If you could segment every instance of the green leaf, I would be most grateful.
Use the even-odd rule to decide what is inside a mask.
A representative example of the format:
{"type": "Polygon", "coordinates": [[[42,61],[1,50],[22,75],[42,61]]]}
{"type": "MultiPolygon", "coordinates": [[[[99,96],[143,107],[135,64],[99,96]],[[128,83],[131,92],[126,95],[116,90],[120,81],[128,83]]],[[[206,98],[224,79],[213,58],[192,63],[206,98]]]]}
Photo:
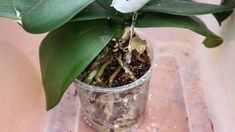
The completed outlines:
{"type": "Polygon", "coordinates": [[[114,27],[115,31],[115,33],[113,37],[114,38],[117,40],[120,40],[121,39],[123,35],[125,30],[125,26],[121,25],[116,25],[116,27],[114,27]]]}
{"type": "Polygon", "coordinates": [[[223,21],[227,19],[233,12],[233,10],[229,11],[218,13],[213,14],[217,21],[218,21],[219,25],[221,25],[223,21]]]}
{"type": "Polygon", "coordinates": [[[166,2],[180,1],[193,1],[191,0],[151,0],[145,5],[147,6],[156,4],[160,4],[166,2]]]}
{"type": "Polygon", "coordinates": [[[143,7],[140,11],[141,12],[151,12],[164,13],[176,15],[189,16],[199,15],[206,14],[216,13],[220,12],[229,11],[233,9],[234,7],[234,5],[217,5],[202,3],[200,3],[192,1],[179,0],[175,0],[173,1],[164,2],[160,3],[156,4],[156,3],[143,7]]]}
{"type": "Polygon", "coordinates": [[[12,1],[10,0],[0,0],[0,17],[11,18],[9,19],[14,19],[18,20],[19,19],[16,14],[16,12],[13,7],[12,5],[12,1]]]}
{"type": "Polygon", "coordinates": [[[103,19],[107,19],[113,15],[111,14],[106,10],[95,3],[93,3],[91,4],[82,11],[80,12],[71,20],[69,21],[84,21],[88,20],[103,19]]]}
{"type": "Polygon", "coordinates": [[[111,8],[112,0],[96,0],[95,2],[97,3],[105,9],[111,12],[115,12],[115,10],[112,6],[111,8]]]}
{"type": "Polygon", "coordinates": [[[23,28],[27,31],[31,33],[42,33],[54,30],[64,24],[68,21],[79,12],[91,3],[94,1],[92,0],[68,0],[70,1],[62,0],[13,0],[13,4],[15,8],[16,9],[21,13],[22,23],[23,28]]]}
{"type": "MultiPolygon", "coordinates": [[[[227,11],[213,14],[217,20],[220,25],[221,25],[223,21],[227,19],[233,12],[233,10],[229,10],[231,11],[227,11]]],[[[223,0],[221,3],[221,5],[227,5],[228,6],[235,5],[235,0],[223,0]]]]}
{"type": "Polygon", "coordinates": [[[148,15],[142,18],[141,18],[136,21],[136,27],[142,27],[140,28],[149,27],[170,27],[181,28],[185,28],[193,31],[207,37],[204,43],[205,46],[210,48],[215,47],[219,45],[223,42],[222,38],[218,36],[209,30],[203,22],[199,19],[195,17],[182,16],[178,16],[166,14],[162,14],[158,13],[160,14],[154,14],[148,15]]]}
{"type": "Polygon", "coordinates": [[[46,37],[42,42],[40,48],[40,58],[41,70],[46,97],[47,105],[47,111],[57,105],[63,95],[65,91],[68,87],[75,79],[92,61],[101,51],[111,39],[113,35],[113,29],[111,29],[106,21],[86,21],[82,22],[76,22],[68,23],[56,30],[51,32],[46,37]]]}
{"type": "Polygon", "coordinates": [[[104,19],[113,19],[118,21],[122,21],[122,19],[118,16],[111,13],[102,7],[98,4],[94,2],[94,3],[91,4],[82,11],[80,12],[71,20],[69,21],[84,21],[89,20],[104,19]]]}

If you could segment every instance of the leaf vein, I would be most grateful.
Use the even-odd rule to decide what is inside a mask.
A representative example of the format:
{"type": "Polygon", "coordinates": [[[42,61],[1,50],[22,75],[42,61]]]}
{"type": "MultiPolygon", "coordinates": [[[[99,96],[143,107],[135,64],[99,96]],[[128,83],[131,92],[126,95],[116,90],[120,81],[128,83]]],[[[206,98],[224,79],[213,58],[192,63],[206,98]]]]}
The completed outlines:
{"type": "Polygon", "coordinates": [[[26,14],[30,13],[30,12],[40,5],[43,1],[44,1],[46,0],[42,0],[40,1],[29,9],[27,12],[22,15],[22,17],[26,14]]]}

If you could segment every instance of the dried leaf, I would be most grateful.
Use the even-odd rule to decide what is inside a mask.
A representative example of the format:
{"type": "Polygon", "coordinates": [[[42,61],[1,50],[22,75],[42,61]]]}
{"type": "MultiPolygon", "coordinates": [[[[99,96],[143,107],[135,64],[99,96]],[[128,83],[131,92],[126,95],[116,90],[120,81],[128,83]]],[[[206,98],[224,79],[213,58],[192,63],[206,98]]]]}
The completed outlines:
{"type": "Polygon", "coordinates": [[[143,40],[137,35],[132,39],[131,48],[132,46],[132,50],[137,50],[137,52],[141,54],[145,51],[146,47],[146,43],[147,44],[145,40],[143,40]]]}

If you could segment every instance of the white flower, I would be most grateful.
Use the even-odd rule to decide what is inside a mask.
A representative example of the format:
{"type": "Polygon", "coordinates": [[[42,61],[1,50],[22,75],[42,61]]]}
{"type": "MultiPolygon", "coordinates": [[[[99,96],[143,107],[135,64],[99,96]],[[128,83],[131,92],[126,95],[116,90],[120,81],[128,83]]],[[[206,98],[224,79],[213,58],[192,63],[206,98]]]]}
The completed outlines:
{"type": "Polygon", "coordinates": [[[138,10],[144,6],[149,0],[113,0],[112,3],[112,5],[111,6],[115,8],[117,10],[123,13],[127,13],[134,12],[138,10]]]}

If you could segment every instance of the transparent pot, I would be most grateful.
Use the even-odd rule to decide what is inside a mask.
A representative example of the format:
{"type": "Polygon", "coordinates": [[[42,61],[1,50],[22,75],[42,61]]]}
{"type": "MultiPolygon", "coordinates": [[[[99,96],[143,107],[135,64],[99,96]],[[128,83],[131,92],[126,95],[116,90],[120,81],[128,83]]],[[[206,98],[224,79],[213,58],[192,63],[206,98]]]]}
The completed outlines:
{"type": "Polygon", "coordinates": [[[149,54],[151,61],[151,66],[149,70],[140,78],[134,82],[124,86],[109,88],[104,88],[88,85],[84,83],[79,80],[75,80],[74,82],[77,88],[80,100],[85,121],[93,128],[98,132],[128,132],[132,129],[137,127],[144,118],[145,108],[147,101],[149,85],[150,78],[156,66],[155,62],[156,58],[156,54],[152,45],[148,44],[148,48],[149,54]]]}

